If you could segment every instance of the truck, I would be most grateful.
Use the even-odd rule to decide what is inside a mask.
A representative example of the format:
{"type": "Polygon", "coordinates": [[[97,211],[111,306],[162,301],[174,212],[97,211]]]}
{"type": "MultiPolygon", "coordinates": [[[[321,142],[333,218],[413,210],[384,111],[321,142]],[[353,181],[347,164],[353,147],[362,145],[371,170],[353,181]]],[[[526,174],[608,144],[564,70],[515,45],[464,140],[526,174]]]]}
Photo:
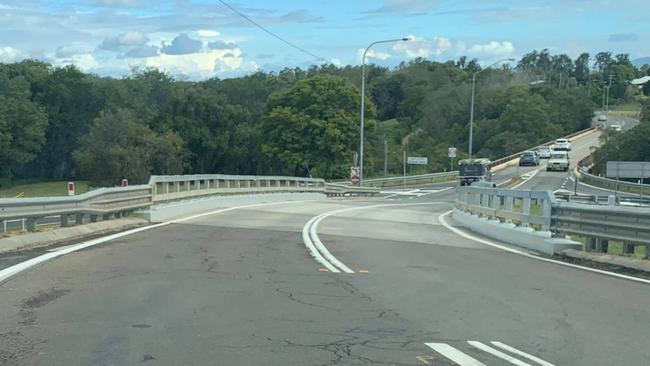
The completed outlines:
{"type": "Polygon", "coordinates": [[[490,166],[491,161],[488,159],[480,158],[478,159],[465,159],[459,161],[459,177],[461,186],[470,185],[475,182],[484,181],[491,181],[492,176],[490,166]]]}

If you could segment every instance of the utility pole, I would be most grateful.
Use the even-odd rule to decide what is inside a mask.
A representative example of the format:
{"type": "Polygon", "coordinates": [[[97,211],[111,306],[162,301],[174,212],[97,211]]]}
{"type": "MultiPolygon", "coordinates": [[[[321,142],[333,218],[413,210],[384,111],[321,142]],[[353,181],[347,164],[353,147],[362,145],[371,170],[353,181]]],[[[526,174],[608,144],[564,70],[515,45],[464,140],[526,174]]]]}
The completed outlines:
{"type": "Polygon", "coordinates": [[[384,175],[387,176],[388,168],[387,164],[388,148],[387,140],[384,140],[384,175]]]}
{"type": "Polygon", "coordinates": [[[609,111],[609,95],[611,87],[613,77],[614,76],[610,74],[609,77],[609,84],[607,88],[606,105],[605,104],[606,111],[609,111]]]}
{"type": "Polygon", "coordinates": [[[601,112],[604,113],[605,111],[605,94],[606,88],[604,80],[602,84],[603,85],[602,102],[601,112]]]}

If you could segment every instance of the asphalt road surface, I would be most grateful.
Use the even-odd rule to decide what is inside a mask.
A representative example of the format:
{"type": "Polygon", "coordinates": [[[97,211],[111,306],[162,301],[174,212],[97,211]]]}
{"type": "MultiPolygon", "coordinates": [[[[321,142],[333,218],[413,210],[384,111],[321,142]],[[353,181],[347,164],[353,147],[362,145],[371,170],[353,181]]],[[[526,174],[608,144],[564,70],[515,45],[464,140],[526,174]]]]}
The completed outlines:
{"type": "Polygon", "coordinates": [[[441,225],[440,215],[451,208],[449,190],[398,200],[333,199],[241,209],[145,231],[58,258],[0,284],[0,365],[15,365],[457,365],[648,365],[650,357],[647,339],[650,296],[647,285],[539,261],[498,250],[457,235],[441,225]],[[301,233],[305,224],[315,215],[349,208],[322,221],[318,228],[320,239],[333,255],[355,272],[351,274],[326,272],[307,252],[301,233]]]}

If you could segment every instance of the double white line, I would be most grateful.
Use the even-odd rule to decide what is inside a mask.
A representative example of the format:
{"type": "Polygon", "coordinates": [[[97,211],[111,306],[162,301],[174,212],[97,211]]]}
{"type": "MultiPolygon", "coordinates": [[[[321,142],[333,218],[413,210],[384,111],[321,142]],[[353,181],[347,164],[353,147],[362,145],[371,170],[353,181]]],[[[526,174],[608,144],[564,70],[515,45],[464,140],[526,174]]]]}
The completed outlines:
{"type": "MultiPolygon", "coordinates": [[[[355,272],[341,262],[329,252],[320,239],[317,232],[318,224],[327,217],[338,213],[350,210],[349,207],[348,209],[344,209],[327,212],[312,218],[304,226],[302,232],[303,241],[310,253],[316,260],[327,268],[330,272],[339,273],[342,271],[346,273],[353,273],[355,272]]],[[[355,207],[354,209],[359,209],[355,207]]]]}
{"type": "Polygon", "coordinates": [[[319,238],[317,231],[319,223],[327,217],[350,211],[382,207],[405,206],[430,205],[441,204],[441,202],[427,202],[425,203],[395,204],[384,204],[361,206],[345,208],[326,212],[312,218],[304,226],[302,232],[303,241],[310,253],[316,260],[327,268],[330,272],[337,273],[343,272],[351,274],[356,273],[331,254],[319,238]]]}

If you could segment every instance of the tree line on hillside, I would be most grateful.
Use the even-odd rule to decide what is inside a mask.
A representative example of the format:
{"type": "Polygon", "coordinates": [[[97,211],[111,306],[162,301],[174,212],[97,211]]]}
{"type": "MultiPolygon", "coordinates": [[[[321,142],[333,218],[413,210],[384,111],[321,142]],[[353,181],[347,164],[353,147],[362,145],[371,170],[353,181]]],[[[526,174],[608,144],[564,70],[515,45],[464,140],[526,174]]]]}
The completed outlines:
{"type": "MultiPolygon", "coordinates": [[[[347,177],[359,141],[360,67],[325,65],[283,70],[277,73],[257,72],[243,77],[221,80],[216,78],[196,82],[179,79],[155,69],[133,70],[131,75],[118,79],[85,74],[73,66],[55,67],[36,60],[26,60],[18,63],[0,65],[0,186],[30,180],[88,179],[96,184],[111,185],[123,177],[137,183],[146,181],[151,174],[213,173],[236,174],[280,174],[340,178],[347,177]]],[[[573,60],[565,55],[552,55],[546,50],[528,53],[513,67],[504,66],[482,71],[477,78],[474,151],[476,156],[495,158],[588,126],[611,75],[610,105],[634,101],[642,93],[649,94],[649,88],[641,91],[628,84],[632,78],[650,74],[650,67],[634,68],[626,54],[613,56],[607,52],[598,53],[593,59],[586,53],[573,60]]],[[[438,172],[449,167],[447,147],[458,147],[461,158],[466,156],[469,114],[469,97],[472,74],[481,70],[478,61],[461,59],[442,63],[418,58],[392,69],[371,65],[366,68],[366,140],[364,162],[366,175],[383,175],[386,156],[389,173],[401,173],[402,153],[429,157],[429,166],[419,168],[438,172]]]]}

